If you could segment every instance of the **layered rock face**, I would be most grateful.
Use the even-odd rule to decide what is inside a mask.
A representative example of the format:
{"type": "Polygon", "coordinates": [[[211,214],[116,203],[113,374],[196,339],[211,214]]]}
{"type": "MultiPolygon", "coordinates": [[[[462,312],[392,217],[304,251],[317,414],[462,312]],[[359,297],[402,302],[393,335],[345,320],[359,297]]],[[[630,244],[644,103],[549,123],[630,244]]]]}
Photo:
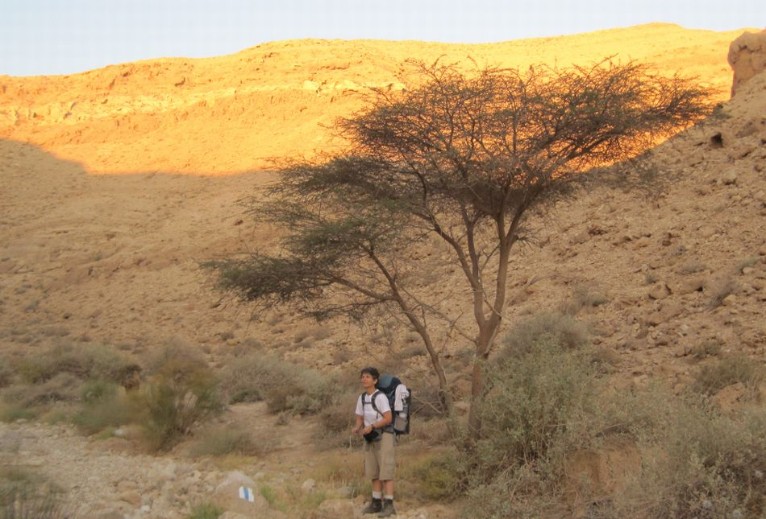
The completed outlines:
{"type": "Polygon", "coordinates": [[[766,70],[766,30],[759,32],[746,32],[733,41],[730,46],[728,56],[728,61],[733,70],[734,75],[731,92],[732,98],[741,86],[741,85],[756,75],[766,70]]]}

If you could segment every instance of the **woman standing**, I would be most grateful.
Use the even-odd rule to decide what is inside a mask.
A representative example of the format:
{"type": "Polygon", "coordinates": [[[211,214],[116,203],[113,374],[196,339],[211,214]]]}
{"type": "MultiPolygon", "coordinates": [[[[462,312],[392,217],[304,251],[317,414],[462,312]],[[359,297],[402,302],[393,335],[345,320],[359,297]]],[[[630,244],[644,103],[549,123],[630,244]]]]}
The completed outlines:
{"type": "Polygon", "coordinates": [[[378,370],[373,367],[367,367],[361,370],[361,384],[364,390],[356,402],[356,420],[352,433],[363,436],[365,440],[364,450],[365,454],[365,475],[372,480],[372,501],[363,509],[364,514],[378,513],[378,517],[388,517],[396,514],[393,503],[394,495],[395,453],[395,438],[391,427],[392,413],[388,399],[376,386],[380,377],[378,370]]]}

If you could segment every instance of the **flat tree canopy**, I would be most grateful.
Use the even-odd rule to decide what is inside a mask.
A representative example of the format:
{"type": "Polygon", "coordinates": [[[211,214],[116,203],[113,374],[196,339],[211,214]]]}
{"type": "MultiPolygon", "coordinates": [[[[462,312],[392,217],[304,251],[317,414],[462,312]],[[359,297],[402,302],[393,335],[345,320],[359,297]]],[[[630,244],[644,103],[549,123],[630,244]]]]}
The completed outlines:
{"type": "Polygon", "coordinates": [[[440,340],[462,340],[474,350],[469,431],[475,439],[482,431],[478,409],[485,395],[484,363],[491,353],[506,312],[509,260],[528,211],[554,191],[553,187],[594,166],[601,166],[635,157],[663,138],[700,120],[710,110],[706,91],[683,78],[651,75],[644,66],[634,63],[616,64],[608,60],[589,68],[576,67],[562,71],[539,66],[525,71],[485,68],[468,75],[451,64],[416,65],[422,82],[411,90],[374,90],[367,110],[338,122],[338,130],[349,144],[343,151],[317,160],[296,162],[281,168],[281,180],[253,209],[260,219],[284,227],[281,250],[215,262],[222,288],[236,292],[243,299],[268,305],[288,304],[319,318],[340,314],[363,317],[375,308],[391,311],[419,335],[439,381],[440,393],[450,415],[454,417],[450,387],[440,357],[440,340]],[[463,279],[450,296],[460,304],[444,304],[434,287],[441,282],[435,256],[463,279]],[[456,315],[469,307],[470,319],[456,315]]]}

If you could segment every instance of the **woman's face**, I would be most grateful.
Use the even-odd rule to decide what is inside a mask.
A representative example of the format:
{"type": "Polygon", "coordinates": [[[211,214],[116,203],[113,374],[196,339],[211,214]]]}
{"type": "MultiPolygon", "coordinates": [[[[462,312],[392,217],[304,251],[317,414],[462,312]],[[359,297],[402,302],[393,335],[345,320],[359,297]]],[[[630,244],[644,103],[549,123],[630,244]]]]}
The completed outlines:
{"type": "Polygon", "coordinates": [[[361,384],[364,389],[368,389],[374,387],[377,381],[373,376],[368,373],[362,373],[361,378],[361,384]]]}

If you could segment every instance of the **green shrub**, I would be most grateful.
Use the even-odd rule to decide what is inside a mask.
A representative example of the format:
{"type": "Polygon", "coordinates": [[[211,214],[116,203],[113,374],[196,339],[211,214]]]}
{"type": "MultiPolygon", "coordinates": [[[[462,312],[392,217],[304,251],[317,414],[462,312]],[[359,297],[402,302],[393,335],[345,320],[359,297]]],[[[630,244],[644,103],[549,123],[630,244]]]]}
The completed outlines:
{"type": "Polygon", "coordinates": [[[5,403],[0,406],[0,421],[7,422],[14,422],[18,420],[31,420],[36,418],[39,414],[39,410],[29,408],[16,404],[11,404],[5,403]]]}
{"type": "Polygon", "coordinates": [[[571,515],[553,512],[558,506],[560,509],[559,495],[543,490],[546,485],[541,480],[541,475],[527,465],[511,471],[507,471],[499,474],[490,482],[472,486],[467,493],[467,498],[464,502],[462,517],[469,519],[487,519],[568,517],[571,515]]]}
{"type": "Polygon", "coordinates": [[[766,512],[766,438],[763,433],[766,422],[766,413],[763,409],[745,413],[738,417],[723,415],[702,401],[680,401],[676,402],[675,418],[664,437],[654,446],[660,448],[663,456],[645,457],[641,474],[634,487],[629,489],[615,503],[616,512],[623,517],[635,516],[639,511],[648,519],[674,518],[679,519],[705,518],[714,519],[728,519],[732,517],[761,518],[766,512]]]}
{"type": "Polygon", "coordinates": [[[440,453],[435,456],[426,459],[408,469],[412,474],[411,480],[416,487],[418,495],[434,501],[441,500],[451,500],[455,499],[463,494],[465,480],[464,467],[458,456],[452,454],[440,453]]]}
{"type": "MultiPolygon", "coordinates": [[[[614,390],[606,383],[588,348],[573,348],[564,334],[549,333],[543,326],[537,336],[528,331],[531,327],[518,334],[488,367],[489,392],[482,410],[482,436],[473,449],[460,453],[459,461],[466,467],[467,496],[465,516],[474,519],[517,517],[560,517],[574,514],[588,518],[698,519],[762,518],[766,514],[766,410],[749,408],[725,415],[711,404],[708,396],[735,382],[755,389],[762,379],[761,367],[741,356],[731,356],[701,370],[693,392],[679,396],[657,384],[644,389],[614,390]],[[583,500],[574,511],[564,484],[568,457],[584,448],[597,452],[606,438],[625,438],[641,452],[640,468],[611,489],[612,494],[594,496],[594,501],[583,500]]],[[[607,490],[596,485],[599,493],[607,490]]]]}
{"type": "Polygon", "coordinates": [[[271,508],[277,508],[281,506],[278,501],[277,495],[273,487],[266,485],[261,485],[259,493],[267,502],[271,508]]]}
{"type": "Polygon", "coordinates": [[[540,315],[520,324],[507,338],[506,346],[488,366],[487,375],[489,390],[481,409],[482,433],[474,447],[465,451],[459,460],[466,468],[464,481],[468,495],[466,517],[477,518],[534,517],[556,516],[555,507],[560,505],[567,455],[576,450],[597,446],[605,435],[626,433],[609,429],[614,425],[608,406],[602,403],[606,391],[602,379],[603,370],[594,359],[601,356],[587,347],[587,333],[583,326],[569,316],[554,313],[540,315]]]}
{"type": "Polygon", "coordinates": [[[554,448],[564,450],[571,445],[586,446],[593,434],[591,421],[598,396],[596,372],[589,356],[585,353],[569,350],[568,346],[555,342],[550,335],[543,335],[538,341],[525,347],[533,349],[521,355],[507,355],[505,360],[491,368],[489,376],[492,388],[484,402],[482,410],[484,438],[479,442],[479,464],[484,475],[491,476],[506,469],[536,459],[546,459],[554,448]]]}
{"type": "Polygon", "coordinates": [[[223,515],[224,511],[221,507],[211,503],[202,503],[194,506],[189,516],[189,519],[216,519],[222,515],[223,515]]]}
{"type": "Polygon", "coordinates": [[[144,427],[145,437],[150,447],[155,450],[165,450],[176,444],[181,438],[189,433],[194,424],[222,410],[222,405],[218,390],[218,382],[211,369],[203,359],[186,348],[170,347],[161,351],[157,358],[153,361],[148,382],[141,387],[140,399],[146,410],[147,420],[144,427]]]}

